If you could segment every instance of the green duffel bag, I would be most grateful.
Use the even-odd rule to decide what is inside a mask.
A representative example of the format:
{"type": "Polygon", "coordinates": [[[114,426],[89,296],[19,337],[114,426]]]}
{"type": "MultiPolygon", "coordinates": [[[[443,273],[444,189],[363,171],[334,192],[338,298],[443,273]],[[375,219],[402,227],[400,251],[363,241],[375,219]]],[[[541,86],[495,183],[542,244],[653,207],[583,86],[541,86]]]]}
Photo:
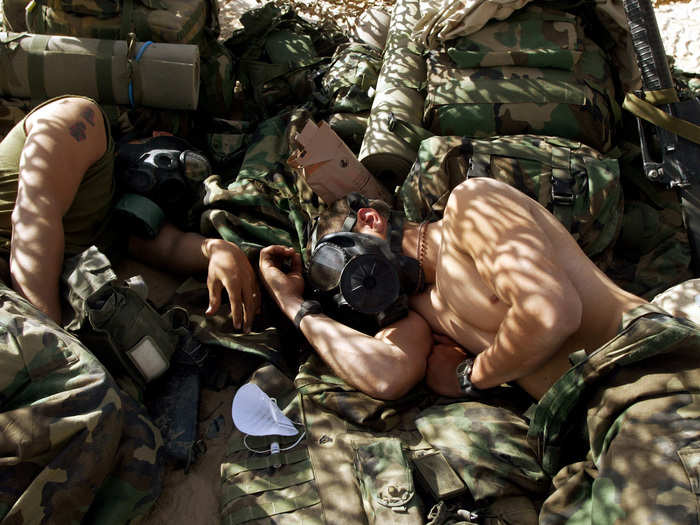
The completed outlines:
{"type": "Polygon", "coordinates": [[[529,5],[504,21],[492,21],[478,32],[448,43],[446,52],[429,54],[428,59],[427,93],[425,103],[424,126],[437,135],[455,135],[479,138],[503,135],[532,134],[563,137],[579,141],[604,152],[612,148],[621,110],[616,102],[613,77],[607,57],[601,48],[584,34],[580,19],[570,13],[529,5]]]}
{"type": "Polygon", "coordinates": [[[517,188],[542,204],[569,230],[587,255],[592,258],[602,254],[615,243],[621,227],[623,214],[623,199],[618,162],[581,143],[562,138],[530,135],[516,135],[481,139],[471,139],[460,137],[432,137],[421,142],[417,158],[398,194],[408,219],[417,222],[442,216],[449,194],[456,185],[470,177],[487,176],[503,181],[517,188]]]}
{"type": "Polygon", "coordinates": [[[26,14],[27,29],[33,33],[97,38],[111,40],[125,40],[130,32],[136,33],[136,40],[172,43],[198,44],[212,37],[215,39],[219,34],[218,9],[215,0],[132,0],[97,2],[89,2],[85,0],[33,0],[27,5],[26,14]],[[113,10],[121,6],[119,12],[113,10]]]}

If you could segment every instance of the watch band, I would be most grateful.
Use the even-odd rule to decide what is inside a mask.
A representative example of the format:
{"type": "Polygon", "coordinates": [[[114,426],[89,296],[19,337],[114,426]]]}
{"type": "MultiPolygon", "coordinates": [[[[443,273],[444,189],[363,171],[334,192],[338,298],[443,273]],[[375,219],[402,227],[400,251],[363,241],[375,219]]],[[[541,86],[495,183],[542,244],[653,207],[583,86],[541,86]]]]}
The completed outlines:
{"type": "Polygon", "coordinates": [[[294,323],[298,331],[300,331],[300,324],[302,319],[307,315],[323,313],[323,310],[319,301],[315,300],[305,300],[301,305],[294,318],[294,323]]]}
{"type": "Polygon", "coordinates": [[[471,376],[473,369],[475,358],[467,358],[457,366],[456,373],[460,388],[465,395],[476,396],[480,395],[479,389],[474,386],[471,381],[471,376]]]}

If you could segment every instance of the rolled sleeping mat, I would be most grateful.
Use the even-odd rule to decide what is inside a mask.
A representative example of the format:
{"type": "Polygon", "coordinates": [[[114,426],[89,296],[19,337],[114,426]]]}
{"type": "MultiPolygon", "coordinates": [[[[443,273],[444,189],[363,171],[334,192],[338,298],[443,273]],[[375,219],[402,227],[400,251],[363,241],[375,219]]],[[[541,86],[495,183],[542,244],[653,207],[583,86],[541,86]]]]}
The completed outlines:
{"type": "Polygon", "coordinates": [[[379,7],[375,7],[364,10],[357,18],[355,26],[352,29],[354,40],[359,41],[374,46],[381,50],[385,48],[391,17],[390,13],[379,7]]]}
{"type": "Polygon", "coordinates": [[[379,74],[368,124],[358,158],[370,172],[390,189],[402,183],[415,159],[421,139],[431,135],[422,128],[424,100],[423,89],[427,76],[426,63],[422,55],[423,48],[410,39],[411,31],[420,17],[419,0],[397,0],[392,13],[382,67],[379,74]]]}
{"type": "Polygon", "coordinates": [[[130,47],[128,41],[4,32],[0,32],[0,96],[4,96],[42,100],[61,95],[70,94],[88,96],[101,103],[183,110],[193,110],[197,108],[199,93],[200,61],[198,45],[143,42],[133,42],[130,47]]]}

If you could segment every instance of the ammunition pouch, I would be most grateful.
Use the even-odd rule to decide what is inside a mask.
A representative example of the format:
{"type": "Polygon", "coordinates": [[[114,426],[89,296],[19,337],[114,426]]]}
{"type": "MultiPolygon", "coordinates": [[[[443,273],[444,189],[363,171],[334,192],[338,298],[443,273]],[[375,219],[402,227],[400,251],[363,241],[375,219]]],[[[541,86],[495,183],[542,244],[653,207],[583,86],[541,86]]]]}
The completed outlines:
{"type": "Polygon", "coordinates": [[[133,278],[123,284],[119,283],[108,258],[93,246],[65,262],[62,280],[66,288],[64,295],[73,310],[73,318],[65,325],[66,329],[74,333],[98,358],[118,380],[126,376],[142,391],[146,384],[160,376],[168,369],[172,355],[179,346],[191,338],[187,329],[188,315],[184,309],[174,307],[161,316],[146,300],[147,292],[142,279],[133,278]]]}
{"type": "Polygon", "coordinates": [[[371,443],[359,446],[356,451],[355,468],[361,490],[363,505],[370,524],[392,523],[397,524],[411,524],[420,519],[420,498],[416,496],[410,464],[404,455],[400,438],[381,438],[371,443]]]}

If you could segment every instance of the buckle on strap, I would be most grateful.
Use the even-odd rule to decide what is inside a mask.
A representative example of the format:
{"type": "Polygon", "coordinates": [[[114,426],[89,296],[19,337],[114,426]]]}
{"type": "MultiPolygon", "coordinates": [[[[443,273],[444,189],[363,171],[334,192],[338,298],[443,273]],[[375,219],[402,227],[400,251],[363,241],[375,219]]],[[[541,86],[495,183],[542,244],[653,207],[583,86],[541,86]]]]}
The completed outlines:
{"type": "Polygon", "coordinates": [[[573,181],[565,179],[559,178],[553,175],[551,182],[551,191],[552,201],[554,205],[574,206],[575,196],[573,185],[573,181]]]}

